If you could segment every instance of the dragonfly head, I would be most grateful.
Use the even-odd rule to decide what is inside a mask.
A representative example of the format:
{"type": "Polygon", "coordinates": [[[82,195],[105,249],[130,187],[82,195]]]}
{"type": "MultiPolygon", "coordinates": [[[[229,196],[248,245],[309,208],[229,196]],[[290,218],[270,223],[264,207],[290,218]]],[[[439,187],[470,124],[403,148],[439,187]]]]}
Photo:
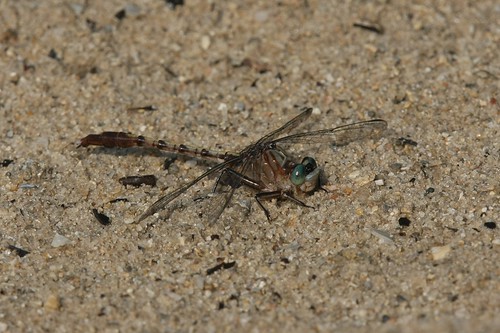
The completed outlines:
{"type": "Polygon", "coordinates": [[[302,191],[307,193],[313,191],[318,188],[319,183],[320,179],[320,170],[317,166],[316,162],[313,158],[309,157],[305,157],[300,164],[297,164],[294,168],[290,176],[290,181],[302,191]]]}

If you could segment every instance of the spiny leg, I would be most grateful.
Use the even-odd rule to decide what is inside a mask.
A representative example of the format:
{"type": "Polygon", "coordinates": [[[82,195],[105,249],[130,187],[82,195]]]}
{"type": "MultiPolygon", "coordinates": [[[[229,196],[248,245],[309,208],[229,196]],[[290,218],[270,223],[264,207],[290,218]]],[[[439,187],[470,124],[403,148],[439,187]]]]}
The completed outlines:
{"type": "MultiPolygon", "coordinates": [[[[262,186],[256,181],[230,168],[226,168],[221,174],[218,178],[216,184],[214,188],[214,193],[222,181],[224,176],[229,177],[227,184],[234,189],[242,185],[247,186],[256,190],[262,190],[262,186]]],[[[315,208],[312,206],[308,205],[302,201],[293,196],[292,194],[285,191],[278,190],[274,191],[265,191],[259,192],[254,196],[259,206],[264,212],[268,220],[271,220],[271,216],[269,211],[262,202],[262,200],[283,199],[289,200],[302,207],[315,208]]]]}
{"type": "Polygon", "coordinates": [[[261,200],[271,200],[276,198],[279,199],[284,199],[289,200],[302,207],[315,208],[312,206],[308,205],[302,201],[296,198],[291,194],[287,192],[278,190],[277,191],[263,192],[258,193],[254,196],[257,202],[261,208],[264,212],[268,220],[272,219],[271,218],[269,211],[263,204],[261,200]]]}
{"type": "MultiPolygon", "coordinates": [[[[225,184],[231,187],[233,192],[235,188],[244,185],[256,190],[262,190],[262,186],[256,181],[230,168],[227,168],[220,174],[218,178],[215,186],[213,190],[215,192],[220,184],[225,184]]],[[[255,195],[255,198],[259,206],[264,212],[268,220],[272,219],[268,210],[262,203],[259,199],[260,196],[265,197],[263,196],[282,197],[281,191],[274,191],[272,192],[260,192],[255,195]]],[[[267,197],[263,199],[271,199],[271,197],[267,197]]]]}
{"type": "Polygon", "coordinates": [[[256,181],[235,170],[230,168],[226,168],[219,176],[214,187],[213,192],[216,192],[218,187],[221,185],[226,185],[232,188],[237,188],[243,185],[251,188],[257,190],[261,190],[262,186],[256,181]]]}

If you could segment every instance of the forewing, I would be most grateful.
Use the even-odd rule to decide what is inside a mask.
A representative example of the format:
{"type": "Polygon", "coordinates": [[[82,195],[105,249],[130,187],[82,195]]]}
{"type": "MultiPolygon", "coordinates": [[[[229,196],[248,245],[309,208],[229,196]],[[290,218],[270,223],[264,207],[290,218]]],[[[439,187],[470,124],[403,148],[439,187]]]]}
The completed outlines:
{"type": "Polygon", "coordinates": [[[331,129],[327,129],[301,133],[291,135],[276,139],[271,142],[284,144],[293,143],[302,143],[306,144],[321,143],[329,143],[338,146],[342,146],[354,141],[372,138],[372,139],[380,137],[387,127],[386,121],[379,119],[375,119],[342,126],[331,129]]]}
{"type": "Polygon", "coordinates": [[[298,126],[300,124],[304,122],[311,114],[313,109],[312,108],[308,108],[294,118],[289,121],[279,128],[269,133],[257,141],[254,145],[257,145],[264,142],[268,142],[279,136],[287,133],[298,126]]]}

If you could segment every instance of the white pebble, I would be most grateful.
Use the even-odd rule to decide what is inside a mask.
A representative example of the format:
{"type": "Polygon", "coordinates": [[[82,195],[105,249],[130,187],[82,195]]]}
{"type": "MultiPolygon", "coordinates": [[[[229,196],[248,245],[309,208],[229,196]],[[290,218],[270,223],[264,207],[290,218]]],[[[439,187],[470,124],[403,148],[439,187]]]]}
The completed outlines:
{"type": "Polygon", "coordinates": [[[441,246],[433,247],[431,249],[431,254],[434,261],[435,259],[435,261],[443,259],[448,255],[451,250],[451,246],[449,245],[443,245],[445,246],[441,246]]]}
{"type": "Polygon", "coordinates": [[[394,241],[391,236],[387,231],[379,229],[371,228],[370,231],[371,234],[377,237],[381,240],[386,243],[393,244],[394,242],[394,241]]]}
{"type": "Polygon", "coordinates": [[[206,35],[203,35],[201,39],[201,47],[203,50],[207,50],[210,46],[211,42],[210,37],[206,35]]]}
{"type": "Polygon", "coordinates": [[[64,236],[56,233],[52,241],[51,246],[54,247],[61,247],[71,242],[71,240],[64,236]]]}

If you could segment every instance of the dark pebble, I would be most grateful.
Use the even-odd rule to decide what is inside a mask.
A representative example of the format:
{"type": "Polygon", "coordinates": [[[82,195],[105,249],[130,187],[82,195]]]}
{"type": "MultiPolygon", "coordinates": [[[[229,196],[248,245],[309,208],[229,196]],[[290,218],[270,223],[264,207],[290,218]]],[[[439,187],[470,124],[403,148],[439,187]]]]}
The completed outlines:
{"type": "Polygon", "coordinates": [[[410,226],[411,221],[406,217],[400,217],[398,221],[399,225],[403,227],[407,227],[410,226]]]}
{"type": "Polygon", "coordinates": [[[491,221],[490,222],[486,222],[485,221],[484,226],[490,229],[495,229],[497,226],[495,222],[491,221]]]}

